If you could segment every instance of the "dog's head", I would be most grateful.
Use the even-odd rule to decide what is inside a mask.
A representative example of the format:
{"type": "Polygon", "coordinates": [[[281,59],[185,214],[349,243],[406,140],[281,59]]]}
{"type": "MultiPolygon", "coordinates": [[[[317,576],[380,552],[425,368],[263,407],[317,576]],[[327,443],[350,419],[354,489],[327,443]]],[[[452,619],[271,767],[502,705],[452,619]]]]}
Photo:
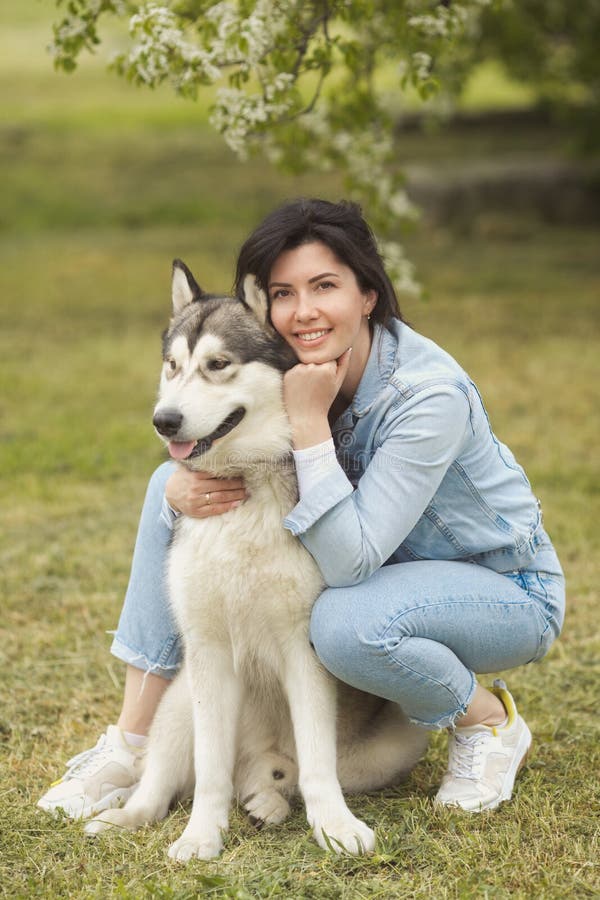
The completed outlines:
{"type": "Polygon", "coordinates": [[[205,293],[199,286],[187,266],[179,260],[173,262],[172,296],[173,317],[163,336],[163,366],[153,424],[172,457],[193,468],[224,472],[242,470],[254,461],[284,454],[289,451],[289,428],[282,401],[282,373],[297,362],[292,351],[270,326],[266,298],[251,275],[245,279],[243,299],[205,293]]]}

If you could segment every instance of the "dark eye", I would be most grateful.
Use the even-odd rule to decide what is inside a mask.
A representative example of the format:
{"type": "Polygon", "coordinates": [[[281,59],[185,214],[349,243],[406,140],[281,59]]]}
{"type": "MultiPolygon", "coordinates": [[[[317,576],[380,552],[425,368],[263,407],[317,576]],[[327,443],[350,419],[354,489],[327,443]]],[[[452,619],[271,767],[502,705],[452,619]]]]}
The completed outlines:
{"type": "Polygon", "coordinates": [[[169,367],[171,371],[175,371],[176,367],[176,363],[174,359],[169,359],[168,362],[169,367]]]}
{"type": "Polygon", "coordinates": [[[230,365],[230,360],[222,358],[215,358],[208,361],[207,366],[208,370],[222,370],[226,368],[230,365]]]}

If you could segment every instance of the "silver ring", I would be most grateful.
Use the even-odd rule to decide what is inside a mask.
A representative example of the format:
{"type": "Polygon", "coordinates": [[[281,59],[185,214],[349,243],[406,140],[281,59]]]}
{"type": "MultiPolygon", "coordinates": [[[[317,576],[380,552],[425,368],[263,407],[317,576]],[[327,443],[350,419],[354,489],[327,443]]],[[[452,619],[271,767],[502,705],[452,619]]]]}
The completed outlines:
{"type": "Polygon", "coordinates": [[[209,505],[210,505],[211,502],[210,497],[210,492],[206,493],[206,504],[209,505]]]}

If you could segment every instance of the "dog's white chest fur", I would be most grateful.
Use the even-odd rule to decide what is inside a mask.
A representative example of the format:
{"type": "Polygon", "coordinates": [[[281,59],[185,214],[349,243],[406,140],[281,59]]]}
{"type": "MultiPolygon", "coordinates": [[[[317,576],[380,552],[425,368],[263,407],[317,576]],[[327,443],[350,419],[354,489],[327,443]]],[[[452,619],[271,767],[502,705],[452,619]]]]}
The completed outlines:
{"type": "Polygon", "coordinates": [[[236,669],[248,655],[254,666],[261,663],[278,672],[281,655],[285,650],[289,633],[301,627],[306,634],[311,606],[323,586],[322,577],[312,557],[292,535],[282,527],[282,519],[295,503],[295,478],[291,471],[280,470],[251,480],[248,486],[250,497],[240,507],[223,515],[204,519],[182,519],[178,524],[169,561],[169,590],[175,614],[182,632],[196,631],[201,638],[216,639],[231,647],[236,669]]]}

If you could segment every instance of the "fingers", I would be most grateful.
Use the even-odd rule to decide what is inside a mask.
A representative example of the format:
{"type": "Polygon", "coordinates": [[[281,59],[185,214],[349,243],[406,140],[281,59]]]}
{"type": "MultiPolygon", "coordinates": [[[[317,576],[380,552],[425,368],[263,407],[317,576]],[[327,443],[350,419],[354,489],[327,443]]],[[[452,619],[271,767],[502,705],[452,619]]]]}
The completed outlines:
{"type": "Polygon", "coordinates": [[[208,472],[200,470],[194,471],[186,470],[192,479],[196,481],[200,489],[205,491],[218,490],[244,490],[244,482],[242,478],[218,478],[208,472]]]}
{"type": "Polygon", "coordinates": [[[212,477],[207,479],[199,478],[185,497],[184,506],[180,509],[186,515],[199,518],[221,514],[240,505],[248,495],[240,479],[232,479],[228,482],[241,482],[242,488],[222,489],[225,479],[221,480],[212,477]],[[217,486],[218,490],[203,490],[204,487],[213,487],[217,486]]]}
{"type": "Polygon", "coordinates": [[[178,502],[178,510],[188,517],[201,518],[221,514],[240,505],[248,496],[245,490],[235,490],[231,491],[209,491],[205,492],[193,491],[179,497],[178,502]]]}
{"type": "Polygon", "coordinates": [[[194,498],[198,504],[199,509],[207,505],[216,505],[229,504],[238,500],[242,501],[247,498],[247,494],[246,490],[242,488],[241,490],[228,490],[208,491],[201,493],[195,493],[194,498]]]}
{"type": "Polygon", "coordinates": [[[167,482],[165,491],[167,500],[172,508],[186,516],[203,518],[209,515],[217,515],[232,509],[248,497],[242,478],[219,479],[209,473],[201,471],[190,471],[179,465],[167,482]]]}
{"type": "Polygon", "coordinates": [[[196,518],[206,518],[221,515],[240,506],[244,499],[240,499],[232,502],[227,502],[213,503],[212,501],[200,508],[194,516],[196,518]]]}

